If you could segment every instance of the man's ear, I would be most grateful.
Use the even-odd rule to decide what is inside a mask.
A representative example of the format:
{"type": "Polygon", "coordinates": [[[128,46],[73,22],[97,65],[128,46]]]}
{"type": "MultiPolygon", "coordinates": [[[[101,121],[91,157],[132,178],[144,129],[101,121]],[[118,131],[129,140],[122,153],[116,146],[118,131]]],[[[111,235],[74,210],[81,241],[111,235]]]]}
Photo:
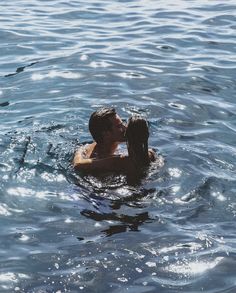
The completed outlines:
{"type": "Polygon", "coordinates": [[[111,131],[107,130],[105,131],[103,131],[103,140],[105,141],[109,141],[111,137],[111,131]]]}

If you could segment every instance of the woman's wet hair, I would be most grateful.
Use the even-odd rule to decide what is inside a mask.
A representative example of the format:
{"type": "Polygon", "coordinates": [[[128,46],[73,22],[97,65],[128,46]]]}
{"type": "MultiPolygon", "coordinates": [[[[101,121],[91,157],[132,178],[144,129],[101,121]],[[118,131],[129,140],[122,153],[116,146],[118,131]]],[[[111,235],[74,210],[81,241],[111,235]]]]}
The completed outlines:
{"type": "Polygon", "coordinates": [[[125,136],[127,141],[129,156],[134,160],[137,165],[141,165],[144,166],[149,164],[148,143],[149,133],[148,124],[146,120],[140,116],[136,115],[129,118],[128,122],[125,136]]]}
{"type": "Polygon", "coordinates": [[[103,133],[104,131],[108,131],[112,129],[112,124],[110,120],[110,118],[116,115],[116,112],[114,108],[102,108],[92,113],[91,117],[90,115],[89,126],[89,130],[93,138],[97,143],[102,142],[103,138],[103,133]]]}

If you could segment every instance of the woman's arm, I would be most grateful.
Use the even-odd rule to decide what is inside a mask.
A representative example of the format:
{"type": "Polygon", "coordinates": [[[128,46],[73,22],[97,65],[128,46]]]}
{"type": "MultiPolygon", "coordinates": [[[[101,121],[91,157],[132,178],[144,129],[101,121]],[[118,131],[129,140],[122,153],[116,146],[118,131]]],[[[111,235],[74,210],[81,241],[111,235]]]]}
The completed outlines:
{"type": "Polygon", "coordinates": [[[93,171],[121,171],[125,170],[126,161],[126,157],[122,156],[113,156],[101,159],[98,159],[84,158],[83,154],[83,150],[79,149],[76,153],[73,160],[73,166],[76,170],[93,171]]]}
{"type": "Polygon", "coordinates": [[[76,170],[87,170],[85,169],[90,167],[88,166],[92,163],[92,159],[86,158],[83,157],[83,151],[79,149],[80,150],[77,150],[72,162],[73,166],[76,170]]]}
{"type": "Polygon", "coordinates": [[[156,153],[155,150],[151,149],[148,150],[150,162],[156,162],[156,163],[159,167],[163,167],[164,165],[164,159],[161,155],[156,153]]]}
{"type": "Polygon", "coordinates": [[[153,149],[149,149],[148,152],[150,162],[154,162],[157,158],[157,154],[156,153],[153,149]]]}

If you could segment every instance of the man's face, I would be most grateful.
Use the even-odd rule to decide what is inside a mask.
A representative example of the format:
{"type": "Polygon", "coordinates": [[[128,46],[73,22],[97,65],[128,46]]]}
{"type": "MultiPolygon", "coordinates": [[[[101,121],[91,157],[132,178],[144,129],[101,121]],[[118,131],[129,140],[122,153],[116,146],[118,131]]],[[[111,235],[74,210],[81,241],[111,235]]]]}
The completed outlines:
{"type": "Polygon", "coordinates": [[[116,115],[110,118],[111,124],[112,122],[112,127],[110,133],[111,136],[110,139],[115,142],[124,142],[125,140],[125,133],[126,127],[119,116],[116,113],[116,115]]]}

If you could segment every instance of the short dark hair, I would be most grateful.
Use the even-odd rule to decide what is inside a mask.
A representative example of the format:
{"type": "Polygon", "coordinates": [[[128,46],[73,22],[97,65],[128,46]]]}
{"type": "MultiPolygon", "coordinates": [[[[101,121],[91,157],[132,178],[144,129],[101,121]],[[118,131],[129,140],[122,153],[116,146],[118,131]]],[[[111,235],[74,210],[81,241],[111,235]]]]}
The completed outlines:
{"type": "Polygon", "coordinates": [[[114,108],[102,108],[92,113],[91,117],[90,115],[89,126],[89,130],[94,140],[98,143],[98,142],[102,142],[103,138],[103,133],[104,131],[108,131],[112,129],[112,124],[109,118],[110,118],[116,115],[116,112],[114,108]]]}

